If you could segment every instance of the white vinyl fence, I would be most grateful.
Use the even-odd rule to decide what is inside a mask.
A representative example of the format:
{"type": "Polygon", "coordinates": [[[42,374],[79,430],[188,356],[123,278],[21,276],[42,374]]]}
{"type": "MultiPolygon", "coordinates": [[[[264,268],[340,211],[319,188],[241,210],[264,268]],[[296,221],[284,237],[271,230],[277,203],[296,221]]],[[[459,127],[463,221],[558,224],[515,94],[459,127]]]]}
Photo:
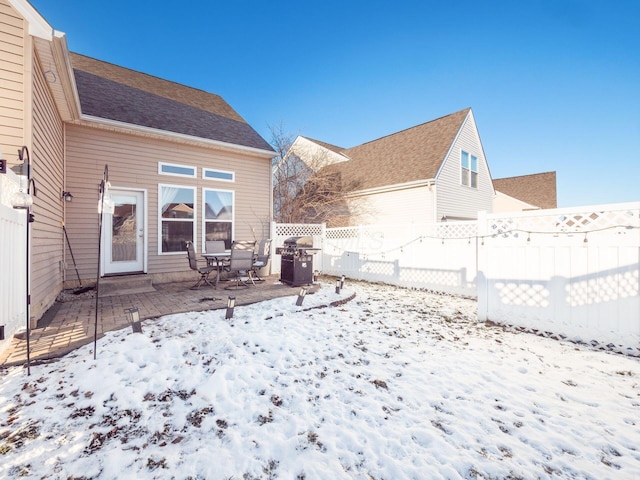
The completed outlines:
{"type": "Polygon", "coordinates": [[[18,189],[17,176],[9,169],[6,174],[0,174],[0,328],[4,327],[5,340],[0,340],[0,352],[9,346],[13,333],[26,326],[26,228],[25,224],[26,216],[23,210],[16,210],[12,208],[11,201],[13,195],[18,189]]]}
{"type": "MultiPolygon", "coordinates": [[[[274,225],[274,247],[281,246],[287,237],[309,235],[314,237],[314,246],[322,250],[314,259],[314,269],[324,274],[476,297],[478,301],[478,319],[519,327],[530,331],[553,334],[587,342],[596,341],[611,348],[631,350],[633,354],[640,355],[640,202],[633,203],[498,214],[481,213],[477,222],[447,222],[424,225],[373,225],[327,229],[322,225],[274,225]]],[[[279,272],[280,257],[273,255],[272,272],[279,272]]]]}
{"type": "Polygon", "coordinates": [[[482,239],[478,252],[478,319],[521,327],[525,329],[562,335],[572,339],[631,349],[636,354],[640,354],[640,203],[622,204],[524,212],[517,215],[481,214],[479,218],[479,235],[482,239]]]}
{"type": "Polygon", "coordinates": [[[375,282],[382,282],[407,287],[431,289],[454,294],[476,296],[475,279],[477,275],[476,264],[476,222],[448,222],[446,223],[415,225],[372,225],[326,229],[326,234],[322,249],[322,272],[331,275],[345,275],[346,277],[375,282]]]}

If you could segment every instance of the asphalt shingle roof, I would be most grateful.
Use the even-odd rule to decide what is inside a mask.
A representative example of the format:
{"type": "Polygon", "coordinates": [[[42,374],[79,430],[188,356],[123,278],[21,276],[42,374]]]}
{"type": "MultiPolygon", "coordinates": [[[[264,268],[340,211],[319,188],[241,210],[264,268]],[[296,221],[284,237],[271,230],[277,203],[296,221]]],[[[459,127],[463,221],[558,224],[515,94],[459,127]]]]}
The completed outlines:
{"type": "Polygon", "coordinates": [[[469,108],[460,111],[390,135],[339,152],[351,160],[334,165],[346,178],[358,182],[360,190],[398,184],[419,180],[434,179],[446,155],[470,110],[469,108]]]}
{"type": "Polygon", "coordinates": [[[196,137],[265,150],[273,150],[271,146],[224,101],[220,96],[165,80],[77,54],[71,56],[77,88],[83,114],[196,137]]]}
{"type": "Polygon", "coordinates": [[[498,191],[542,209],[550,209],[557,208],[556,177],[556,171],[504,178],[500,179],[493,179],[494,188],[498,191]]]}

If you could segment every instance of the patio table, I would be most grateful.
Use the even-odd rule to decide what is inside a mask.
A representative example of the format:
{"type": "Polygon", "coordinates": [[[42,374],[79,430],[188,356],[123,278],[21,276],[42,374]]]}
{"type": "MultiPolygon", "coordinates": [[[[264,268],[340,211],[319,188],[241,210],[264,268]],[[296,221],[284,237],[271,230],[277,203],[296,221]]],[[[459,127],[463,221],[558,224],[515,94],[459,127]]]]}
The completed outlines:
{"type": "Polygon", "coordinates": [[[206,259],[208,264],[212,266],[212,261],[215,260],[217,269],[217,272],[215,284],[216,289],[220,278],[224,260],[231,257],[231,251],[224,251],[226,252],[204,253],[201,255],[206,259]]]}

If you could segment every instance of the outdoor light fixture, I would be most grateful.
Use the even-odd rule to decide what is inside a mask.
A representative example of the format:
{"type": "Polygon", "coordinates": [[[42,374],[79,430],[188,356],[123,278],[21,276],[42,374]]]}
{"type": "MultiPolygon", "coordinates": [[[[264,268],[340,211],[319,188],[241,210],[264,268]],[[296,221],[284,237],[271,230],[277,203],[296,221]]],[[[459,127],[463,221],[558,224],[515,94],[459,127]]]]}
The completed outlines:
{"type": "Polygon", "coordinates": [[[70,202],[71,202],[73,198],[73,196],[70,192],[66,191],[63,191],[61,195],[61,198],[65,200],[63,201],[70,202]]]}
{"type": "Polygon", "coordinates": [[[318,270],[314,270],[313,277],[313,282],[314,284],[318,282],[318,274],[319,274],[318,270]]]}
{"type": "Polygon", "coordinates": [[[0,341],[3,340],[5,340],[5,327],[4,325],[0,325],[0,341]]]}
{"type": "Polygon", "coordinates": [[[22,180],[19,192],[15,193],[12,200],[13,209],[24,209],[26,213],[26,288],[26,338],[27,346],[26,350],[27,360],[27,374],[31,375],[30,366],[30,303],[31,299],[30,292],[30,281],[29,277],[30,269],[30,235],[29,228],[34,219],[31,209],[33,202],[31,195],[31,187],[33,184],[33,195],[36,196],[36,187],[35,182],[31,177],[31,170],[29,150],[25,145],[18,150],[18,159],[24,163],[11,169],[17,168],[22,176],[23,171],[26,177],[26,188],[22,186],[22,180]]]}
{"type": "Polygon", "coordinates": [[[230,319],[234,316],[233,315],[235,304],[235,300],[236,300],[235,296],[229,296],[228,298],[225,319],[230,319]]]}
{"type": "Polygon", "coordinates": [[[7,163],[5,159],[2,159],[2,153],[0,150],[0,174],[6,174],[6,171],[7,163]]]}
{"type": "Polygon", "coordinates": [[[95,303],[94,337],[94,361],[97,357],[97,343],[98,321],[99,293],[101,258],[102,232],[103,218],[103,213],[113,214],[114,210],[114,203],[108,192],[110,185],[108,178],[108,165],[105,164],[103,173],[103,177],[99,185],[98,214],[98,244],[97,269],[95,303]]]}
{"type": "Polygon", "coordinates": [[[338,279],[337,278],[336,283],[335,293],[338,294],[340,293],[341,285],[341,279],[338,279]]]}
{"type": "Polygon", "coordinates": [[[132,308],[125,309],[133,331],[133,333],[142,333],[142,329],[140,320],[139,311],[137,307],[130,307],[132,308]]]}
{"type": "Polygon", "coordinates": [[[307,287],[303,286],[304,287],[301,287],[298,297],[297,296],[296,306],[301,306],[306,295],[307,291],[307,287]]]}
{"type": "Polygon", "coordinates": [[[344,288],[345,278],[345,276],[343,275],[340,280],[340,287],[341,289],[344,288]]]}

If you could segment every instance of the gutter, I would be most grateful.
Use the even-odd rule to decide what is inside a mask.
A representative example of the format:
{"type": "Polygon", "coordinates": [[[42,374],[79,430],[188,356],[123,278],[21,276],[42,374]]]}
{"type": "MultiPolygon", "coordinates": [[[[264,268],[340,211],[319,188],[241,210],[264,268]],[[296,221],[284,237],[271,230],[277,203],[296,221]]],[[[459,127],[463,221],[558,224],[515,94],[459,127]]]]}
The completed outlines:
{"type": "Polygon", "coordinates": [[[277,155],[275,151],[240,145],[183,134],[128,123],[82,114],[78,124],[86,123],[87,124],[95,124],[120,130],[126,133],[133,131],[145,134],[186,141],[217,147],[226,150],[236,151],[272,158],[277,155]]]}
{"type": "Polygon", "coordinates": [[[360,190],[353,192],[347,195],[347,197],[351,197],[376,194],[383,193],[400,190],[423,187],[431,187],[435,185],[435,179],[428,179],[426,180],[417,180],[398,184],[381,186],[368,189],[360,190]]]}

